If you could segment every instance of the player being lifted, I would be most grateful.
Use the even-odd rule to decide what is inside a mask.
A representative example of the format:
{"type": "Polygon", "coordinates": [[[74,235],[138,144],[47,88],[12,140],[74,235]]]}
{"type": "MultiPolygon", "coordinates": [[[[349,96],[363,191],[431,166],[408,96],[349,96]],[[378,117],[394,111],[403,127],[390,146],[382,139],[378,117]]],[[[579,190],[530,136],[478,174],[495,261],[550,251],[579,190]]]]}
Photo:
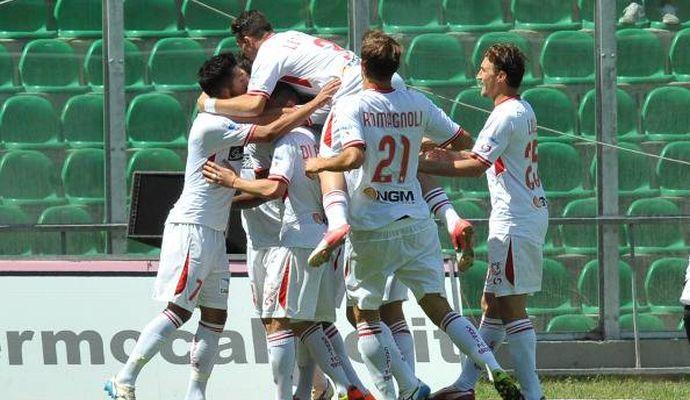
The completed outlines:
{"type": "MultiPolygon", "coordinates": [[[[167,303],[167,307],[143,328],[142,332],[124,367],[105,384],[105,391],[111,398],[119,400],[134,400],[136,379],[144,366],[158,351],[171,334],[189,319],[197,305],[201,311],[201,318],[190,351],[192,372],[185,400],[205,400],[205,388],[217,355],[219,337],[226,323],[229,273],[225,244],[225,230],[234,190],[206,183],[202,175],[202,168],[207,159],[240,169],[246,143],[270,141],[304,122],[312,112],[328,101],[338,88],[339,82],[335,81],[326,85],[314,99],[299,110],[284,116],[265,126],[237,123],[226,117],[210,113],[199,113],[190,130],[183,191],[167,218],[164,230],[159,266],[153,292],[153,298],[167,303]]],[[[219,98],[230,98],[246,92],[248,75],[239,68],[233,55],[227,53],[216,56],[205,62],[199,71],[199,84],[205,92],[219,98]]]]}
{"type": "MultiPolygon", "coordinates": [[[[486,51],[477,76],[481,89],[481,94],[494,100],[494,108],[470,153],[456,153],[439,150],[428,153],[428,157],[420,162],[420,170],[437,175],[468,177],[486,173],[492,206],[489,224],[488,247],[488,260],[491,265],[486,280],[482,303],[486,306],[479,331],[484,341],[496,349],[506,338],[515,370],[525,398],[529,400],[539,400],[543,397],[536,369],[536,334],[526,312],[527,295],[541,291],[543,246],[548,224],[548,206],[538,173],[537,140],[537,123],[532,107],[517,94],[524,74],[524,56],[517,47],[509,44],[496,44],[486,51]]],[[[432,398],[440,400],[474,399],[474,387],[481,370],[468,360],[463,367],[461,375],[455,383],[435,394],[432,398]]]]}
{"type": "MultiPolygon", "coordinates": [[[[202,96],[199,101],[204,108],[214,109],[225,114],[251,117],[259,115],[263,111],[269,97],[278,81],[287,82],[301,94],[314,96],[332,77],[341,77],[343,84],[332,100],[334,106],[345,96],[362,91],[360,60],[355,54],[329,41],[296,31],[274,33],[271,25],[260,11],[252,10],[242,13],[232,24],[232,30],[242,51],[253,63],[247,94],[224,100],[202,96]]],[[[310,265],[319,265],[329,258],[331,252],[341,244],[348,232],[347,210],[348,200],[344,178],[341,173],[325,171],[320,174],[321,189],[328,228],[328,232],[310,255],[310,265]]],[[[424,193],[431,199],[429,206],[435,214],[445,225],[456,248],[469,246],[469,237],[472,233],[472,226],[457,215],[443,190],[432,185],[425,185],[430,189],[424,193]]],[[[333,130],[330,116],[330,107],[326,106],[311,118],[315,124],[324,124],[319,151],[321,157],[332,157],[341,151],[341,142],[333,130]]],[[[391,81],[395,88],[404,88],[404,81],[396,73],[391,81]]]]}
{"type": "Polygon", "coordinates": [[[424,135],[441,147],[468,140],[463,130],[420,92],[392,87],[391,80],[399,66],[402,48],[394,39],[378,31],[365,34],[362,47],[363,91],[335,105],[333,111],[333,132],[340,137],[342,152],[333,158],[312,158],[307,161],[306,170],[311,174],[326,170],[347,172],[352,230],[346,241],[346,285],[348,296],[356,301],[354,309],[359,338],[358,349],[380,393],[387,399],[398,399],[391,377],[395,377],[399,387],[401,399],[425,399],[429,394],[429,387],[419,381],[404,362],[388,331],[381,326],[378,308],[381,304],[387,278],[393,274],[412,291],[427,316],[450,337],[453,342],[477,364],[488,367],[492,372],[495,387],[504,399],[520,399],[520,392],[510,376],[499,366],[490,350],[467,319],[452,311],[445,297],[444,267],[436,225],[430,217],[417,176],[418,157],[424,135]]]}

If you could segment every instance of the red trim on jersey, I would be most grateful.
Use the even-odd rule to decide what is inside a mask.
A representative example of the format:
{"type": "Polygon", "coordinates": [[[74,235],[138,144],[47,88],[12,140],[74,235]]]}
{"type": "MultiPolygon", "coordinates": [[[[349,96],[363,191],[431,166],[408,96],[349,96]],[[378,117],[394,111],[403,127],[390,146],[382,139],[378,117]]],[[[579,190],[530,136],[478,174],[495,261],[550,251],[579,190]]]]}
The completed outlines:
{"type": "Polygon", "coordinates": [[[266,171],[268,169],[266,168],[260,167],[262,168],[254,168],[253,170],[255,174],[255,175],[260,174],[266,171]]]}
{"type": "Polygon", "coordinates": [[[350,147],[358,147],[364,149],[366,149],[366,142],[362,140],[353,140],[343,145],[343,149],[350,147]]]}
{"type": "Polygon", "coordinates": [[[447,146],[455,140],[455,139],[463,134],[464,134],[464,130],[460,127],[450,138],[441,144],[440,143],[439,147],[443,148],[447,146]]]}
{"type": "Polygon", "coordinates": [[[520,95],[514,95],[516,96],[511,96],[503,99],[494,105],[495,106],[497,106],[507,101],[515,99],[520,99],[520,95]]]}
{"type": "Polygon", "coordinates": [[[474,152],[470,152],[469,155],[470,157],[479,161],[483,163],[489,167],[491,167],[492,163],[488,160],[482,156],[474,152]]]}
{"type": "Polygon", "coordinates": [[[506,277],[510,284],[514,286],[514,269],[512,249],[512,240],[510,240],[509,245],[506,262],[505,263],[505,273],[506,277]]]}
{"type": "Polygon", "coordinates": [[[391,87],[390,89],[383,89],[371,82],[369,82],[370,88],[371,89],[377,92],[382,93],[390,93],[395,91],[395,88],[391,87]]]}
{"type": "Polygon", "coordinates": [[[287,295],[289,279],[290,267],[291,260],[292,259],[288,258],[287,263],[284,270],[279,290],[278,300],[281,307],[284,308],[286,307],[287,295]]]}
{"type": "Polygon", "coordinates": [[[248,133],[244,141],[243,146],[245,146],[252,141],[253,136],[257,127],[257,125],[252,125],[250,128],[248,133]]]}
{"type": "Polygon", "coordinates": [[[268,92],[261,90],[251,90],[246,93],[247,95],[256,96],[261,96],[267,99],[270,99],[270,95],[268,92]]]}
{"type": "Polygon", "coordinates": [[[496,175],[500,175],[502,173],[506,170],[503,160],[499,157],[494,164],[495,171],[496,175]]]}
{"type": "Polygon", "coordinates": [[[176,286],[175,293],[173,294],[178,295],[183,292],[185,288],[187,283],[188,273],[188,269],[190,261],[190,257],[189,250],[188,250],[186,258],[181,275],[176,286]]]}
{"type": "Polygon", "coordinates": [[[267,179],[274,181],[279,181],[284,183],[288,185],[290,184],[290,181],[286,176],[278,174],[270,174],[267,179]]]}
{"type": "Polygon", "coordinates": [[[281,81],[292,84],[304,87],[311,88],[313,87],[311,83],[306,79],[294,76],[286,75],[278,79],[281,81]]]}
{"type": "Polygon", "coordinates": [[[209,156],[207,160],[211,162],[215,162],[216,158],[216,154],[211,155],[210,158],[209,156]]]}
{"type": "Polygon", "coordinates": [[[326,128],[324,132],[324,135],[323,140],[324,144],[331,148],[332,144],[332,116],[330,113],[326,124],[326,128]]]}

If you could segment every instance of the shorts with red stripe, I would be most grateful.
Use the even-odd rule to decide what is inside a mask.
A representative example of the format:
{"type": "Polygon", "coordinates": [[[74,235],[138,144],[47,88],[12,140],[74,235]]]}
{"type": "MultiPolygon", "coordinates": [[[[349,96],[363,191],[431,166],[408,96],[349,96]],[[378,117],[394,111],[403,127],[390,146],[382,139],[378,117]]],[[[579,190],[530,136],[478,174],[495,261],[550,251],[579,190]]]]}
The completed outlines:
{"type": "Polygon", "coordinates": [[[262,318],[287,318],[293,320],[335,322],[335,316],[336,300],[339,282],[336,269],[341,270],[334,262],[328,262],[316,268],[309,266],[307,261],[310,253],[314,249],[277,247],[270,250],[266,257],[267,264],[266,277],[264,284],[262,318]]]}
{"type": "Polygon", "coordinates": [[[225,243],[225,233],[203,225],[178,223],[167,223],[164,228],[159,265],[153,291],[153,298],[160,301],[171,302],[189,311],[193,311],[196,306],[226,310],[227,306],[230,272],[225,243]]]}
{"type": "Polygon", "coordinates": [[[543,244],[523,236],[511,234],[494,234],[490,232],[488,240],[488,256],[489,266],[485,283],[484,291],[493,294],[497,297],[525,294],[532,294],[541,291],[543,268],[543,244]]]}

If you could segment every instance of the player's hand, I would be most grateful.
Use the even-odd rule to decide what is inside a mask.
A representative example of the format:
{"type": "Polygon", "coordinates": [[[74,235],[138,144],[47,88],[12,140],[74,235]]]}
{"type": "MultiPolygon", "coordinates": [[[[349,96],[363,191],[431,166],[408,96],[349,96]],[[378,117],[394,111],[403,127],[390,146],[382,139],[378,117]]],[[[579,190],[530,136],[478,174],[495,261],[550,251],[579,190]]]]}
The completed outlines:
{"type": "Polygon", "coordinates": [[[205,101],[209,98],[211,97],[206,94],[207,93],[202,92],[202,93],[197,100],[196,104],[197,106],[197,110],[201,112],[205,111],[204,110],[204,107],[205,101]]]}
{"type": "Polygon", "coordinates": [[[204,164],[202,173],[208,183],[221,185],[226,187],[233,188],[233,186],[238,177],[237,173],[231,168],[226,168],[219,165],[211,161],[208,161],[204,164]]]}
{"type": "Polygon", "coordinates": [[[320,164],[320,160],[317,156],[316,158],[310,158],[306,159],[304,167],[306,175],[311,179],[315,179],[318,175],[319,172],[321,172],[320,164]]]}
{"type": "Polygon", "coordinates": [[[325,104],[330,102],[335,94],[339,89],[341,85],[341,80],[336,78],[328,82],[315,97],[311,102],[313,102],[319,106],[319,107],[325,104]]]}

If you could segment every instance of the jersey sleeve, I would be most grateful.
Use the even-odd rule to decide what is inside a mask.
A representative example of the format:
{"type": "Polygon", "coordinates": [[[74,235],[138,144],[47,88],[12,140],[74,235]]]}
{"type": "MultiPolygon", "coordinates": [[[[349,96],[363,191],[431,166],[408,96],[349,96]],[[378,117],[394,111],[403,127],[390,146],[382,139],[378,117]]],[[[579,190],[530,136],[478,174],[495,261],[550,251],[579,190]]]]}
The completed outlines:
{"type": "Polygon", "coordinates": [[[425,136],[430,139],[440,147],[445,147],[455,140],[459,136],[463,134],[462,128],[437,106],[423,95],[419,95],[427,104],[427,113],[428,117],[425,132],[425,136]]]}
{"type": "Polygon", "coordinates": [[[509,143],[511,133],[513,130],[513,121],[508,117],[491,118],[491,115],[485,126],[479,134],[477,139],[471,152],[472,156],[486,165],[490,166],[500,157],[507,147],[509,143]]]}
{"type": "Polygon", "coordinates": [[[337,108],[333,108],[331,119],[327,125],[326,130],[331,130],[333,137],[336,137],[343,149],[354,146],[359,147],[366,148],[366,143],[364,139],[362,125],[359,112],[359,102],[354,99],[351,101],[340,101],[337,108]]]}
{"type": "Polygon", "coordinates": [[[256,127],[254,124],[241,124],[235,123],[228,119],[227,122],[217,125],[208,129],[203,136],[203,143],[205,148],[215,151],[220,147],[225,147],[244,146],[250,142],[253,133],[256,127]]]}
{"type": "Polygon", "coordinates": [[[245,148],[245,152],[248,156],[250,168],[256,173],[268,170],[271,164],[272,150],[273,145],[270,143],[249,143],[245,148]]]}
{"type": "Polygon", "coordinates": [[[247,94],[252,95],[258,95],[269,99],[277,83],[282,75],[282,65],[281,57],[274,57],[270,48],[261,48],[258,53],[252,65],[251,75],[247,89],[247,94]]]}
{"type": "Polygon", "coordinates": [[[273,154],[268,179],[281,181],[287,184],[289,184],[293,176],[296,163],[302,162],[301,157],[299,157],[294,145],[293,145],[289,139],[284,137],[277,142],[273,154]]]}

